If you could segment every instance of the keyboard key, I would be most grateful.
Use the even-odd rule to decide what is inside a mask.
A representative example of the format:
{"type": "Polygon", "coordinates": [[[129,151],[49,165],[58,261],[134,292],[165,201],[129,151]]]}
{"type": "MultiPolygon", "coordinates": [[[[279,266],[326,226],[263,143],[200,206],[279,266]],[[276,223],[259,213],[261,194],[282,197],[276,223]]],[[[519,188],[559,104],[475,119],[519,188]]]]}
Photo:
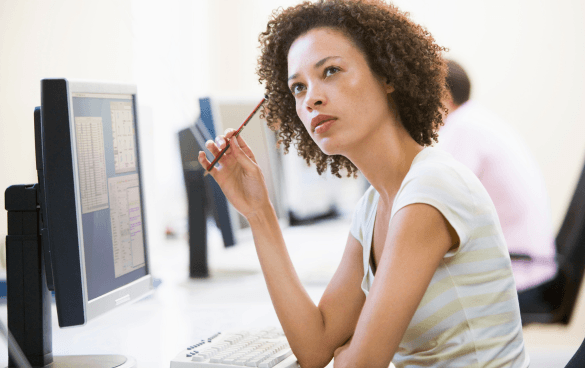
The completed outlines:
{"type": "Polygon", "coordinates": [[[289,356],[293,354],[291,349],[286,349],[271,356],[259,365],[259,368],[271,368],[282,361],[289,356]]]}
{"type": "Polygon", "coordinates": [[[216,334],[210,337],[211,342],[203,341],[189,346],[171,361],[170,368],[216,368],[239,367],[276,368],[282,361],[287,360],[286,367],[298,367],[291,358],[292,352],[282,330],[271,328],[252,332],[240,331],[233,333],[216,334]]]}
{"type": "Polygon", "coordinates": [[[198,354],[194,355],[191,359],[192,361],[197,362],[201,362],[205,360],[206,360],[205,356],[198,354]]]}

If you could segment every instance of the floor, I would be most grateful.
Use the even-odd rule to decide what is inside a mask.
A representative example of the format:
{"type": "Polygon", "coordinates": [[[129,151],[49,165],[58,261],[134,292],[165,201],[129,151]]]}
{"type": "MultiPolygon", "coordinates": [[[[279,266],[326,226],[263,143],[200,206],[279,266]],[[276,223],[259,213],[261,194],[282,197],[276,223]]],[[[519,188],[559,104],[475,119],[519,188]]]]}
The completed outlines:
{"type": "MultiPolygon", "coordinates": [[[[255,328],[279,325],[265,286],[250,234],[244,235],[241,243],[232,248],[223,248],[218,229],[211,229],[209,236],[209,262],[212,276],[208,279],[188,279],[188,247],[185,239],[168,240],[150,249],[152,275],[162,281],[153,295],[141,301],[101,317],[84,326],[62,329],[58,328],[56,310],[53,308],[53,351],[55,355],[118,354],[134,356],[140,368],[168,367],[171,359],[187,346],[220,331],[255,328]]],[[[350,223],[346,220],[334,220],[308,226],[286,228],[284,233],[292,260],[303,283],[312,299],[317,303],[341,258],[350,223]]],[[[532,325],[525,328],[524,334],[527,350],[531,358],[531,368],[563,368],[585,337],[585,304],[581,292],[576,315],[569,326],[554,326],[532,325]]],[[[8,365],[5,345],[0,350],[0,365],[8,365]]],[[[6,323],[6,304],[0,304],[0,319],[6,323]]]]}

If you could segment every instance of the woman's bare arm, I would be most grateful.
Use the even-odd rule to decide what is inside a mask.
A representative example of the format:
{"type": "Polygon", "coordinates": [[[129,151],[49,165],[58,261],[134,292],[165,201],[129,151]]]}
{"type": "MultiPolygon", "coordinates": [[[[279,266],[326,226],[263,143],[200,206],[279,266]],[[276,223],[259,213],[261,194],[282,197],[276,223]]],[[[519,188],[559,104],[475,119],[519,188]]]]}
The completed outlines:
{"type": "Polygon", "coordinates": [[[451,226],[436,208],[425,204],[413,204],[400,209],[392,219],[374,281],[362,311],[351,342],[335,352],[335,368],[352,367],[387,368],[394,355],[403,336],[436,270],[449,248],[459,240],[451,226]]]}
{"type": "Polygon", "coordinates": [[[326,366],[333,356],[335,349],[344,344],[352,335],[366,297],[360,287],[363,274],[362,265],[362,249],[360,244],[350,235],[339,267],[327,288],[318,306],[315,305],[300,282],[289,256],[275,215],[263,215],[249,219],[251,224],[258,256],[270,295],[278,317],[292,349],[303,368],[326,366]]]}
{"type": "MultiPolygon", "coordinates": [[[[267,196],[261,172],[255,161],[253,154],[241,137],[232,140],[231,147],[222,159],[220,168],[212,168],[212,174],[230,201],[249,221],[253,234],[256,248],[264,276],[275,310],[292,349],[302,367],[305,368],[326,366],[333,356],[335,349],[344,344],[352,336],[366,297],[361,289],[361,281],[363,276],[362,261],[362,248],[358,241],[350,235],[339,267],[317,307],[311,299],[299,279],[290,259],[274,209],[267,196]]],[[[215,156],[226,142],[221,138],[218,145],[211,142],[206,145],[215,156]]],[[[209,164],[204,155],[200,154],[199,159],[204,167],[209,164]]]]}

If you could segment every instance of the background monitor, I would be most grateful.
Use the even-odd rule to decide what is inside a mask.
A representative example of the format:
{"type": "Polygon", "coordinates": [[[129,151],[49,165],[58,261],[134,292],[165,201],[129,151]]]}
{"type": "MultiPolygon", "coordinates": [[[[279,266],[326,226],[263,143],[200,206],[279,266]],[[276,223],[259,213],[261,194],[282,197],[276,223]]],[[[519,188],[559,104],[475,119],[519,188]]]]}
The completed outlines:
{"type": "MultiPolygon", "coordinates": [[[[237,129],[255,107],[260,99],[240,98],[233,99],[204,97],[199,100],[201,114],[193,125],[178,132],[179,144],[188,203],[188,214],[190,261],[189,274],[193,278],[208,277],[210,272],[207,258],[207,219],[212,213],[216,224],[222,235],[224,246],[229,247],[242,241],[251,239],[251,232],[247,222],[227,200],[219,186],[211,176],[204,176],[205,169],[199,164],[197,157],[199,151],[204,151],[209,161],[213,161],[213,156],[205,147],[205,142],[224,132],[228,128],[237,129]]],[[[256,113],[241,134],[255,154],[256,159],[264,174],[270,197],[282,227],[288,225],[288,213],[284,199],[284,186],[281,154],[276,148],[276,134],[269,129],[264,121],[256,113]]]]}
{"type": "Polygon", "coordinates": [[[135,85],[69,81],[65,79],[46,79],[41,81],[41,112],[43,164],[44,171],[45,223],[50,243],[50,259],[59,323],[61,327],[81,325],[96,317],[149,294],[153,288],[148,263],[146,227],[141,174],[140,149],[136,108],[136,89],[135,85]]]}
{"type": "MultiPolygon", "coordinates": [[[[266,121],[260,118],[261,109],[250,121],[243,130],[241,135],[254,153],[257,162],[263,172],[271,202],[275,209],[281,227],[289,226],[288,204],[286,198],[287,189],[284,180],[283,157],[282,150],[277,148],[277,134],[269,128],[266,121]]],[[[263,96],[251,97],[236,97],[223,96],[211,98],[210,109],[218,131],[222,134],[227,128],[237,129],[261,100],[263,96]]],[[[249,239],[251,235],[247,221],[230,205],[229,210],[234,218],[239,219],[235,223],[237,237],[249,239]]]]}
{"type": "Polygon", "coordinates": [[[201,114],[194,124],[188,128],[181,130],[178,134],[184,179],[187,196],[188,210],[189,258],[189,276],[193,278],[203,278],[209,276],[208,254],[207,249],[208,217],[212,212],[217,227],[221,230],[224,246],[229,247],[236,244],[234,224],[237,220],[229,210],[227,199],[213,177],[204,175],[205,170],[198,161],[198,152],[205,151],[208,160],[213,161],[214,157],[205,147],[206,142],[214,139],[216,133],[210,110],[209,99],[203,97],[200,101],[201,107],[201,114]]]}
{"type": "MultiPolygon", "coordinates": [[[[210,176],[205,176],[206,194],[206,204],[213,214],[217,227],[221,230],[225,248],[235,245],[237,240],[236,235],[238,219],[230,207],[231,206],[216,181],[210,176]]],[[[195,150],[193,150],[193,154],[198,155],[199,150],[204,151],[209,161],[212,162],[214,157],[205,147],[206,140],[214,140],[219,133],[216,127],[217,112],[213,108],[210,97],[199,98],[201,115],[198,120],[190,129],[197,141],[195,150]]],[[[197,162],[198,169],[204,170],[197,162]]],[[[182,146],[182,152],[184,151],[182,146]]],[[[192,228],[190,223],[190,229],[192,228]]]]}

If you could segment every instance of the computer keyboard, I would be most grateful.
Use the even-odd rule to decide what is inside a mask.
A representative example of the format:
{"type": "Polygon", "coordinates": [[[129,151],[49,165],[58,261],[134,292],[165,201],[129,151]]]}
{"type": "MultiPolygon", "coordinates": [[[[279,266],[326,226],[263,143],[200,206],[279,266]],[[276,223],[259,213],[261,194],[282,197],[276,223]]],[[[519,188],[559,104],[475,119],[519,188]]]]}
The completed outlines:
{"type": "Polygon", "coordinates": [[[247,367],[270,368],[295,368],[300,367],[295,356],[293,354],[281,328],[266,328],[258,331],[242,331],[230,333],[218,333],[206,339],[189,346],[178,354],[171,362],[170,368],[206,368],[247,367]]]}

